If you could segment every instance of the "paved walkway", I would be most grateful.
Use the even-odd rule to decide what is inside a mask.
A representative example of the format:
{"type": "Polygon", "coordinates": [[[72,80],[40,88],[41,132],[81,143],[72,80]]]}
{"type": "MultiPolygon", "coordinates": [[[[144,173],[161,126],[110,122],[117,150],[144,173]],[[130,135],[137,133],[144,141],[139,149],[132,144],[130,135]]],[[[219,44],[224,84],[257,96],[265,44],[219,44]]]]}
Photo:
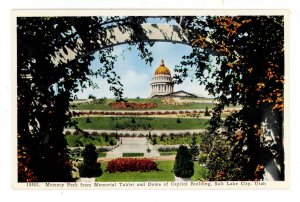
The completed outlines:
{"type": "Polygon", "coordinates": [[[122,154],[125,153],[144,153],[144,157],[155,157],[160,156],[159,152],[146,140],[148,139],[143,137],[139,138],[129,138],[125,137],[127,138],[120,138],[120,142],[119,146],[108,152],[107,153],[106,157],[109,158],[115,158],[122,157],[122,154]],[[151,151],[149,152],[147,152],[148,147],[151,151]]]}

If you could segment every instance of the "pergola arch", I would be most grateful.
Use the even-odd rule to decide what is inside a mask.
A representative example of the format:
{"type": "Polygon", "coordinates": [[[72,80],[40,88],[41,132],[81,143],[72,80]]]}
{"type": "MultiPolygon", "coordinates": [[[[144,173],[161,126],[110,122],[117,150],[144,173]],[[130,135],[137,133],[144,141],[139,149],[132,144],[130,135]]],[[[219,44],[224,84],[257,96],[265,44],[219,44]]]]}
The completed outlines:
{"type": "MultiPolygon", "coordinates": [[[[135,43],[131,38],[130,34],[134,31],[130,27],[126,33],[118,27],[115,27],[106,29],[106,36],[109,40],[109,43],[102,44],[100,38],[95,40],[99,46],[91,51],[86,52],[82,49],[85,45],[80,37],[76,40],[74,48],[70,48],[67,44],[58,51],[51,55],[51,60],[54,65],[57,66],[62,63],[66,64],[70,61],[82,57],[87,54],[91,55],[92,54],[99,50],[107,48],[124,44],[128,44],[135,43]]],[[[141,25],[144,34],[143,39],[144,42],[168,42],[189,45],[191,45],[184,31],[180,25],[160,24],[152,24],[146,23],[141,25]]]]}

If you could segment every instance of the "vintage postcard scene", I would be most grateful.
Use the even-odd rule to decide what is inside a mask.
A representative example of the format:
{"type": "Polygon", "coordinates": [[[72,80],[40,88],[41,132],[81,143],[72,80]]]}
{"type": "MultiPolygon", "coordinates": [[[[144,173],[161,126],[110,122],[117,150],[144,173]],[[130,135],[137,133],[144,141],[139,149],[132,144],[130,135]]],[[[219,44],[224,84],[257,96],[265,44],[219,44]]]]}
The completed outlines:
{"type": "Polygon", "coordinates": [[[91,14],[77,16],[75,11],[70,15],[54,15],[49,12],[45,15],[15,15],[16,53],[16,108],[15,154],[14,187],[22,189],[240,189],[267,189],[288,187],[288,172],[287,137],[285,121],[284,96],[286,62],[285,13],[252,15],[218,13],[207,15],[195,12],[155,15],[148,11],[143,15],[139,12],[101,12],[97,15],[91,14]]]}

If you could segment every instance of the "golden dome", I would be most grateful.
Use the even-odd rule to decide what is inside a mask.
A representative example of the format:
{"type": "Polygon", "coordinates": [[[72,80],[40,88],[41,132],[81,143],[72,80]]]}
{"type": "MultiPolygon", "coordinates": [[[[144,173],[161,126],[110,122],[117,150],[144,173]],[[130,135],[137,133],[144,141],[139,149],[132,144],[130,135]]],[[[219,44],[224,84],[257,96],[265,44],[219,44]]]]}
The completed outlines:
{"type": "Polygon", "coordinates": [[[164,61],[162,60],[161,59],[161,64],[160,65],[155,71],[155,75],[163,74],[164,75],[171,75],[170,70],[164,65],[164,61]]]}

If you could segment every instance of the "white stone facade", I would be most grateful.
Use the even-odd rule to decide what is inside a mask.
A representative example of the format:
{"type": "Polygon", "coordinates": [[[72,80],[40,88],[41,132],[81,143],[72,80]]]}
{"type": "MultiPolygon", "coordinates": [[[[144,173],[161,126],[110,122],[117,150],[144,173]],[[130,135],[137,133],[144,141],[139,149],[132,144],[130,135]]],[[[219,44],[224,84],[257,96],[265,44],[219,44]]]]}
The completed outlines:
{"type": "Polygon", "coordinates": [[[172,81],[171,75],[163,74],[159,74],[154,76],[150,85],[151,87],[151,93],[150,97],[159,96],[165,95],[173,92],[174,91],[174,87],[172,81]]]}

